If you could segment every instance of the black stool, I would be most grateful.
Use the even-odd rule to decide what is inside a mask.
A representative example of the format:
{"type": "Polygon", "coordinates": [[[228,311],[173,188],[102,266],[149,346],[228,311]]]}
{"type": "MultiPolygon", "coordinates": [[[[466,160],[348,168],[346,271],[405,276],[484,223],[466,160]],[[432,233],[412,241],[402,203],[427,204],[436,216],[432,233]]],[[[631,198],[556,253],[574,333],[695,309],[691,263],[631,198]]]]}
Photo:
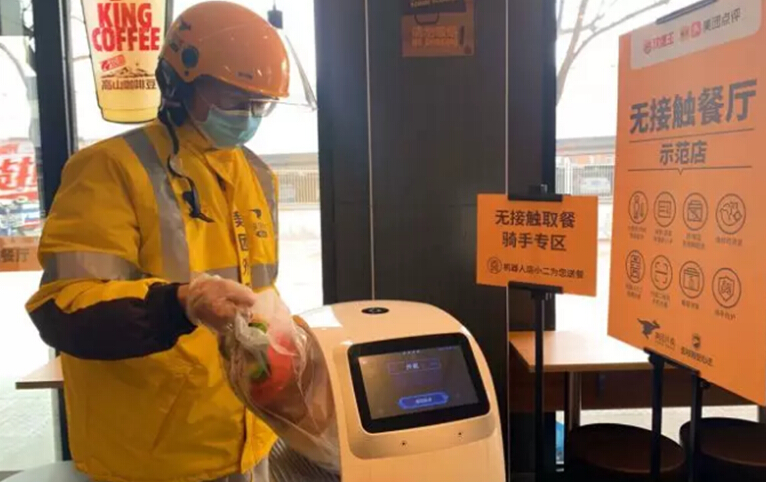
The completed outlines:
{"type": "MultiPolygon", "coordinates": [[[[715,482],[722,481],[745,482],[766,481],[766,425],[740,419],[720,418],[702,418],[699,423],[699,434],[698,473],[700,482],[715,482]]],[[[686,423],[680,428],[680,439],[683,446],[688,448],[690,424],[686,423]]]]}
{"type": "MultiPolygon", "coordinates": [[[[567,480],[573,482],[651,482],[651,447],[652,435],[651,431],[636,427],[616,424],[594,424],[580,427],[569,434],[565,454],[567,461],[566,470],[567,480]]],[[[663,436],[661,446],[661,481],[666,482],[682,482],[685,474],[685,455],[682,446],[663,436]]]]}

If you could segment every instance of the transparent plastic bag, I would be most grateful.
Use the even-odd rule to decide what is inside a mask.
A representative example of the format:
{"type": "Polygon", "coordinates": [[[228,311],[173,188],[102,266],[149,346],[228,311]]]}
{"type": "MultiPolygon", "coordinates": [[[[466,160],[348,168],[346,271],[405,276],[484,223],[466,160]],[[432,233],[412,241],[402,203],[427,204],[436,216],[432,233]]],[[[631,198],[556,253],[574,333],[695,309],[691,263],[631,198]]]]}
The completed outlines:
{"type": "Polygon", "coordinates": [[[291,448],[323,468],[337,473],[340,469],[336,417],[327,367],[317,342],[306,328],[295,322],[289,310],[275,290],[269,289],[256,294],[256,302],[250,310],[239,309],[230,328],[219,334],[219,349],[225,372],[232,389],[245,406],[270,426],[279,437],[291,448]]]}

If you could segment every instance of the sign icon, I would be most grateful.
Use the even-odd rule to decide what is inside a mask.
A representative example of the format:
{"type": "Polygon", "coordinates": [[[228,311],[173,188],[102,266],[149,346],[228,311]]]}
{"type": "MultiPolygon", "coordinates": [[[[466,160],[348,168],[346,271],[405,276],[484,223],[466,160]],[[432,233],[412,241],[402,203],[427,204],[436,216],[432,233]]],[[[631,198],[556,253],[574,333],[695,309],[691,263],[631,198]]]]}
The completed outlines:
{"type": "Polygon", "coordinates": [[[489,272],[493,274],[498,274],[502,272],[503,268],[503,263],[498,257],[493,257],[489,259],[487,266],[489,272]]]}
{"type": "Polygon", "coordinates": [[[689,261],[683,265],[680,271],[679,279],[680,287],[686,297],[693,299],[697,298],[702,294],[704,285],[704,275],[700,266],[697,263],[689,261]]]}
{"type": "Polygon", "coordinates": [[[701,337],[698,333],[694,333],[692,337],[692,345],[694,349],[698,351],[701,347],[701,337]]]}
{"type": "Polygon", "coordinates": [[[652,282],[657,289],[663,291],[667,289],[671,284],[673,276],[672,269],[670,262],[665,256],[659,255],[653,261],[651,267],[651,274],[652,282]]]}
{"type": "Polygon", "coordinates": [[[642,334],[648,339],[652,333],[660,328],[660,324],[655,320],[650,321],[646,320],[638,319],[638,321],[642,326],[642,334]]]}
{"type": "Polygon", "coordinates": [[[746,217],[746,208],[742,199],[738,196],[734,194],[728,194],[721,199],[716,210],[716,218],[718,226],[724,233],[732,235],[738,233],[744,225],[746,217]]]}
{"type": "Polygon", "coordinates": [[[734,308],[738,303],[741,296],[741,283],[739,278],[735,272],[729,268],[719,269],[713,279],[712,287],[714,296],[719,305],[725,308],[734,308]]]}
{"type": "Polygon", "coordinates": [[[676,205],[675,200],[671,194],[667,192],[662,192],[656,197],[654,205],[654,217],[658,225],[665,228],[671,225],[675,218],[676,214],[676,205]]]}
{"type": "Polygon", "coordinates": [[[701,195],[697,193],[692,193],[685,199],[683,210],[684,222],[689,230],[693,231],[697,231],[703,228],[707,221],[708,215],[708,207],[706,199],[701,195]]]}
{"type": "Polygon", "coordinates": [[[643,256],[640,252],[633,250],[635,251],[630,252],[626,261],[626,269],[629,280],[634,283],[638,283],[642,281],[645,273],[645,264],[643,256]]]}
{"type": "Polygon", "coordinates": [[[643,192],[637,191],[631,197],[629,203],[629,212],[630,218],[634,224],[640,224],[644,222],[648,215],[648,201],[646,196],[643,192]]]}

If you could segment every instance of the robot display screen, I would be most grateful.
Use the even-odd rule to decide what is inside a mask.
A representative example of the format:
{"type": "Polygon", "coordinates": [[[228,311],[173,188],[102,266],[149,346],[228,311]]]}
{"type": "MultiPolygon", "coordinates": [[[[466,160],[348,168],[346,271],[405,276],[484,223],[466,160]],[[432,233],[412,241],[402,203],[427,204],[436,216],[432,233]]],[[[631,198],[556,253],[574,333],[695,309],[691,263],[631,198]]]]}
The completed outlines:
{"type": "Polygon", "coordinates": [[[468,340],[461,334],[451,334],[371,343],[351,348],[350,355],[352,377],[363,424],[368,432],[374,433],[448,422],[485,414],[489,408],[485,391],[468,340]]]}
{"type": "Polygon", "coordinates": [[[372,419],[377,419],[437,409],[477,403],[477,396],[468,372],[464,356],[459,346],[443,347],[360,357],[359,362],[372,419]]]}

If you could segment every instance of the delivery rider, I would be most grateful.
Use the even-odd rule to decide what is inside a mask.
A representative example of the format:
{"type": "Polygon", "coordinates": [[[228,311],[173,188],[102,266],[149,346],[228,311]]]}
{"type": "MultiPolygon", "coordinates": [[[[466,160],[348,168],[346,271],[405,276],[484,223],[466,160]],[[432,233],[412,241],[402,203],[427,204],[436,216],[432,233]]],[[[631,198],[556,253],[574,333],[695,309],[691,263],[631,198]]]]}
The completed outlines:
{"type": "Polygon", "coordinates": [[[211,325],[228,323],[237,308],[252,303],[253,292],[273,285],[277,272],[277,243],[276,180],[270,168],[241,145],[250,139],[277,102],[287,97],[289,80],[288,56],[280,37],[268,22],[246,8],[228,2],[208,2],[189,8],[171,25],[155,72],[164,98],[157,120],[141,128],[81,150],[68,161],[40,242],[40,261],[45,269],[41,287],[26,306],[44,341],[62,352],[71,451],[78,468],[98,482],[149,482],[268,481],[267,458],[276,436],[265,424],[246,411],[227,384],[220,365],[216,339],[211,330],[196,326],[186,314],[185,301],[191,288],[204,302],[194,307],[200,319],[211,325]],[[191,276],[202,272],[220,276],[189,288],[191,276]]]}

